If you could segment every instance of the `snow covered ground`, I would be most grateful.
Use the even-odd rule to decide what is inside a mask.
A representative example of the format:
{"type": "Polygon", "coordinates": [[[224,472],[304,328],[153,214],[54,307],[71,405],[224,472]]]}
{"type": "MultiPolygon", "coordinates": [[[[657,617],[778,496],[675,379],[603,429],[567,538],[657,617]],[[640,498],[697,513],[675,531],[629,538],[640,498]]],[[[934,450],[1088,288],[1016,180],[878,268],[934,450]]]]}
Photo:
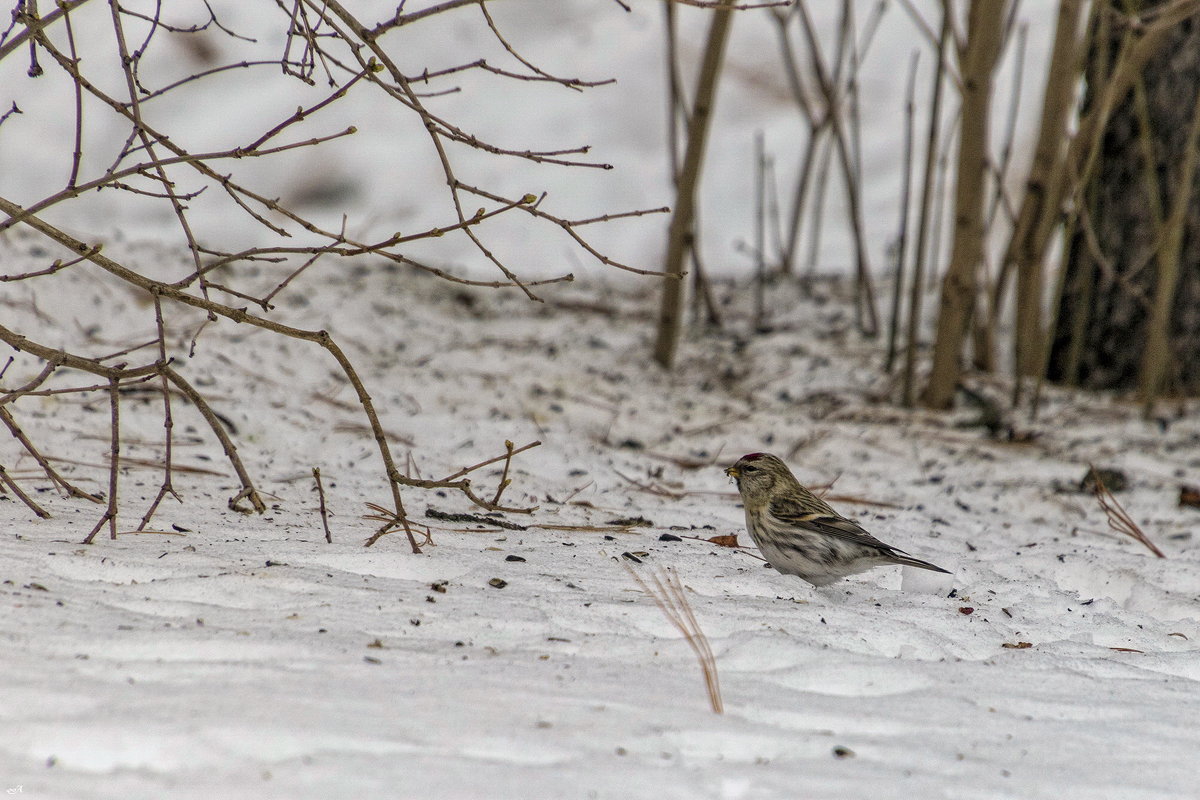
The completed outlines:
{"type": "MultiPolygon", "coordinates": [[[[100,508],[56,496],[11,439],[0,444],[0,458],[55,516],[40,522],[10,495],[0,500],[3,583],[0,769],[6,789],[32,797],[843,798],[1180,798],[1194,796],[1200,707],[1200,553],[1191,531],[1197,511],[1175,508],[1178,483],[1200,470],[1195,414],[1159,426],[1142,423],[1129,405],[1054,393],[1028,444],[997,443],[966,423],[974,414],[935,415],[878,404],[880,347],[852,335],[848,308],[831,283],[807,301],[786,285],[771,291],[773,334],[747,338],[747,292],[723,285],[728,332],[691,338],[671,378],[648,364],[652,301],[639,283],[559,288],[540,306],[509,293],[467,290],[379,267],[364,270],[283,311],[283,318],[330,329],[363,371],[404,462],[431,478],[503,452],[503,440],[544,444],[515,458],[508,501],[538,505],[532,516],[506,515],[524,530],[429,520],[434,544],[415,556],[397,534],[366,550],[365,502],[388,502],[380,467],[351,396],[321,352],[224,322],[210,326],[186,371],[234,426],[243,457],[270,500],[266,516],[244,516],[224,509],[237,483],[197,417],[177,403],[178,463],[206,471],[176,474],[185,502],[165,504],[150,533],[80,545],[100,508]],[[833,485],[834,504],[886,540],[954,571],[944,582],[883,568],[819,591],[763,567],[747,553],[699,540],[742,531],[741,510],[721,468],[747,450],[780,452],[806,483],[833,485]],[[711,712],[692,651],[626,571],[676,570],[715,653],[726,714],[711,712]],[[1120,499],[1169,555],[1164,560],[1110,533],[1092,496],[1070,492],[1090,462],[1126,469],[1132,482],[1120,499]],[[323,470],[334,542],[325,544],[310,467],[323,470]]],[[[107,403],[22,399],[17,416],[71,478],[96,491],[105,487],[107,403]]],[[[83,268],[58,275],[81,320],[115,307],[129,342],[149,332],[147,312],[83,268]]],[[[151,459],[162,452],[159,403],[125,402],[126,457],[151,459]]],[[[132,530],[160,480],[152,468],[125,469],[121,531],[132,530]]],[[[409,513],[474,511],[459,495],[407,491],[409,513]]],[[[2,245],[6,263],[36,260],[24,235],[2,245]]],[[[475,481],[486,494],[498,478],[498,464],[475,481]]]]}

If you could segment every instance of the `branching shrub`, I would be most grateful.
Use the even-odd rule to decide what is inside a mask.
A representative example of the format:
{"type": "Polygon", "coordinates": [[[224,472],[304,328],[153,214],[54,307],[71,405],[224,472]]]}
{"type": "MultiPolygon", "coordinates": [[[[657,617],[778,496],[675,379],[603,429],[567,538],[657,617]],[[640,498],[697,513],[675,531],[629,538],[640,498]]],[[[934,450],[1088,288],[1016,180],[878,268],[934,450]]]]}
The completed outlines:
{"type": "MultiPolygon", "coordinates": [[[[309,343],[326,351],[353,390],[369,425],[391,490],[392,508],[370,543],[392,530],[403,529],[413,550],[420,551],[402,503],[401,487],[454,488],[485,509],[519,511],[475,494],[464,472],[433,481],[412,479],[397,468],[368,389],[344,351],[327,332],[281,323],[273,314],[276,301],[330,260],[371,256],[463,284],[516,287],[534,300],[541,284],[571,280],[572,275],[525,281],[488,246],[488,223],[503,216],[556,227],[584,252],[607,266],[652,274],[614,261],[591,246],[580,231],[587,224],[650,213],[649,209],[573,220],[555,214],[538,194],[513,194],[460,181],[455,166],[464,153],[579,169],[607,168],[589,157],[586,144],[541,150],[508,148],[486,141],[435,110],[430,99],[458,89],[453,82],[476,73],[581,90],[596,83],[551,75],[514,50],[483,1],[449,0],[411,11],[401,2],[379,20],[364,20],[345,4],[326,0],[278,0],[255,11],[274,14],[275,38],[259,41],[224,22],[218,4],[63,0],[55,4],[18,0],[0,40],[0,86],[15,87],[22,70],[38,86],[29,112],[0,95],[0,146],[5,152],[6,174],[0,181],[0,233],[19,227],[36,231],[54,252],[45,267],[23,272],[0,272],[0,280],[37,289],[63,270],[101,270],[145,298],[157,332],[153,340],[117,353],[99,354],[65,330],[54,331],[64,346],[0,324],[0,339],[19,352],[0,367],[0,421],[58,490],[105,506],[86,542],[106,527],[117,536],[123,391],[140,384],[154,386],[161,399],[165,444],[161,485],[137,527],[144,530],[165,497],[176,495],[172,470],[173,403],[185,401],[199,411],[242,484],[228,505],[239,512],[263,512],[265,505],[238,453],[233,437],[200,388],[182,374],[177,363],[205,345],[205,324],[222,318],[309,343]],[[376,236],[353,233],[368,226],[342,212],[333,223],[273,194],[272,168],[294,163],[295,154],[350,137],[367,125],[386,124],[382,110],[366,119],[345,119],[346,97],[369,92],[374,106],[418,120],[445,182],[438,191],[414,191],[443,221],[415,232],[376,236]],[[22,425],[18,400],[54,393],[105,396],[112,416],[106,497],[86,492],[63,477],[37,443],[37,431],[22,425]],[[53,221],[61,209],[116,194],[150,209],[167,208],[188,261],[181,267],[136,268],[53,221]],[[235,143],[201,150],[172,109],[205,102],[231,118],[258,119],[271,104],[266,94],[258,108],[223,107],[213,96],[234,74],[246,90],[270,70],[305,88],[305,103],[235,143]],[[472,15],[509,54],[512,66],[498,67],[477,56],[440,70],[405,71],[398,59],[432,19],[445,14],[472,15]],[[42,169],[31,183],[42,187],[34,198],[16,200],[10,182],[16,154],[45,126],[66,122],[74,127],[72,152],[56,154],[66,166],[65,181],[42,169]],[[411,255],[414,245],[446,237],[463,237],[499,273],[493,281],[457,275],[411,255]],[[214,205],[258,231],[249,244],[240,243],[230,230],[197,224],[198,208],[214,205]],[[192,308],[206,316],[182,349],[166,336],[167,325],[192,308]],[[269,291],[258,289],[248,277],[266,266],[279,276],[269,291]],[[54,377],[73,370],[95,376],[81,385],[65,385],[54,377]],[[203,70],[179,70],[187,52],[202,54],[203,70]]],[[[0,463],[0,484],[41,517],[48,513],[0,463]]]]}

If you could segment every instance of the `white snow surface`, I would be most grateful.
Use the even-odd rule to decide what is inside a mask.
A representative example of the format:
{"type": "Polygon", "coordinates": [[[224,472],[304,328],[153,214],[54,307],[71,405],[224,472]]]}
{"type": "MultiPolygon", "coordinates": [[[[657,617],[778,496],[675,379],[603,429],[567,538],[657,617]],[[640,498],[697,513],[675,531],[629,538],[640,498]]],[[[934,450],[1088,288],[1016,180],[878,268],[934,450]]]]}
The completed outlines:
{"type": "MultiPolygon", "coordinates": [[[[526,530],[427,520],[425,510],[478,513],[459,493],[405,490],[409,515],[429,525],[434,543],[415,556],[399,533],[363,548],[374,527],[364,504],[390,502],[378,456],[349,389],[323,350],[225,321],[210,324],[181,368],[232,424],[243,458],[271,505],[263,517],[225,509],[238,483],[201,420],[183,401],[175,401],[176,466],[183,503],[167,500],[147,532],[80,544],[102,508],[58,495],[10,437],[0,442],[0,460],[54,517],[39,521],[10,494],[0,498],[2,587],[0,771],[7,788],[31,797],[92,798],[330,797],[471,798],[1178,798],[1194,796],[1200,708],[1200,552],[1191,533],[1197,511],[1174,507],[1180,477],[1195,476],[1200,425],[1193,414],[1158,427],[1117,401],[1051,392],[1028,445],[993,441],[968,423],[973,412],[939,415],[878,403],[881,345],[857,339],[836,283],[818,284],[814,300],[783,284],[770,291],[773,333],[748,337],[748,291],[719,284],[728,332],[689,335],[672,376],[648,363],[654,294],[630,281],[552,288],[542,306],[511,292],[466,289],[369,262],[280,309],[281,319],[330,330],[363,372],[404,468],[432,478],[502,453],[505,440],[543,444],[514,458],[505,501],[538,509],[502,517],[526,530]],[[820,590],[765,568],[751,554],[702,540],[743,531],[739,501],[720,469],[748,450],[780,452],[806,484],[834,483],[831,500],[883,539],[954,571],[951,577],[881,568],[820,590]],[[715,654],[726,713],[711,712],[694,654],[625,568],[675,570],[715,654]],[[1092,497],[1071,492],[1090,461],[1127,470],[1132,486],[1119,497],[1168,555],[1165,560],[1110,532],[1092,497]],[[325,543],[310,467],[322,468],[334,542],[325,543]],[[614,520],[643,516],[649,525],[615,530],[614,520]]],[[[105,491],[109,406],[103,396],[20,399],[16,418],[70,479],[91,491],[105,491]]],[[[53,276],[79,331],[106,322],[92,346],[101,353],[148,338],[153,312],[83,266],[53,276]]],[[[136,460],[161,458],[161,399],[151,392],[123,400],[122,532],[134,529],[162,476],[136,460]]],[[[31,233],[1,244],[6,263],[43,263],[31,233]]],[[[39,366],[19,353],[3,386],[26,382],[39,366]]],[[[184,350],[199,316],[173,322],[172,343],[184,350]]],[[[490,496],[500,476],[498,463],[475,475],[478,493],[490,496]]],[[[117,253],[127,259],[166,257],[158,245],[117,253]]]]}

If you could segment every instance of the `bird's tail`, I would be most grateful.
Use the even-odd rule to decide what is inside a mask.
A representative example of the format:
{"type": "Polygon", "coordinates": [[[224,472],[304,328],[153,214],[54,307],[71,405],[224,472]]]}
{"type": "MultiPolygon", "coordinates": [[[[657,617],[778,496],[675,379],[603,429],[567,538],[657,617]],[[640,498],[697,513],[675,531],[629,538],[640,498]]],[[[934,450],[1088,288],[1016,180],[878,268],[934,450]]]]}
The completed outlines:
{"type": "Polygon", "coordinates": [[[911,556],[898,550],[895,550],[890,553],[894,563],[901,565],[910,566],[937,572],[948,574],[953,574],[948,570],[944,569],[931,563],[911,556]]]}

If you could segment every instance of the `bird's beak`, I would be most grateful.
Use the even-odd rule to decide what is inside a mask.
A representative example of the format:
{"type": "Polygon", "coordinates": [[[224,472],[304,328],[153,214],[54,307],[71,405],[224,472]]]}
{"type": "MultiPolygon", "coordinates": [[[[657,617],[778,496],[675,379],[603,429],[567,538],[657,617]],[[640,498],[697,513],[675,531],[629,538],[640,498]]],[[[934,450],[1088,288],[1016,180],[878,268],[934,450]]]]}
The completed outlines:
{"type": "Polygon", "coordinates": [[[724,473],[731,478],[737,479],[740,475],[740,472],[735,465],[725,468],[724,473]]]}

